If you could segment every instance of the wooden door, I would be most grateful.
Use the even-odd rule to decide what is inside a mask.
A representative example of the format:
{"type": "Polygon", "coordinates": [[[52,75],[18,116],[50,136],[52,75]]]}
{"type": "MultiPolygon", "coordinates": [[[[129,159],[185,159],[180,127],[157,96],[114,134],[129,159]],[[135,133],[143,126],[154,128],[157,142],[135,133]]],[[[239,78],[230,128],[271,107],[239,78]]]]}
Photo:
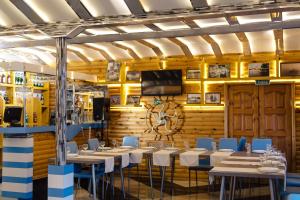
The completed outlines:
{"type": "Polygon", "coordinates": [[[233,85],[229,87],[229,94],[228,92],[229,98],[229,137],[235,137],[239,138],[241,136],[246,136],[250,138],[258,135],[258,88],[254,85],[233,85]]]}
{"type": "Polygon", "coordinates": [[[259,89],[260,121],[259,128],[259,133],[260,137],[272,138],[273,145],[278,148],[285,153],[287,157],[288,163],[291,163],[292,151],[292,128],[291,130],[292,122],[292,117],[291,113],[292,109],[291,102],[291,86],[287,84],[283,84],[281,85],[273,85],[261,87],[259,89]]]}

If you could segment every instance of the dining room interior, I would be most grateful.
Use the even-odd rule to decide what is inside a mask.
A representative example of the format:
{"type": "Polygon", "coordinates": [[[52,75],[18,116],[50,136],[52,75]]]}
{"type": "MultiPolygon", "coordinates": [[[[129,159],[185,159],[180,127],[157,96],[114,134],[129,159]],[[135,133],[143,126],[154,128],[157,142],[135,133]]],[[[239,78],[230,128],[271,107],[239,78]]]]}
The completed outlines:
{"type": "Polygon", "coordinates": [[[300,200],[300,1],[280,0],[80,0],[55,0],[49,1],[27,0],[0,0],[0,200],[32,200],[144,199],[243,200],[300,200]]]}

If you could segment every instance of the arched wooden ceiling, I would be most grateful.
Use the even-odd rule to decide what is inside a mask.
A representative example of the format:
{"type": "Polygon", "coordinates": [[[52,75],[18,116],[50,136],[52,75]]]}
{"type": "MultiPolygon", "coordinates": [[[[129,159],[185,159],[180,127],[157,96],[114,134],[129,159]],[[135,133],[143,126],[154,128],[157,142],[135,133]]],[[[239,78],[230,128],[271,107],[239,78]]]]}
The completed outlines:
{"type": "MultiPolygon", "coordinates": [[[[163,32],[174,31],[174,37],[141,38],[106,42],[88,42],[81,44],[72,44],[68,46],[68,61],[88,63],[93,61],[127,59],[139,59],[149,57],[164,57],[181,55],[192,56],[210,55],[221,56],[225,54],[240,54],[249,55],[261,52],[272,52],[280,54],[286,51],[300,50],[300,7],[299,3],[282,0],[273,1],[259,0],[213,0],[51,0],[51,5],[49,0],[1,0],[0,5],[0,43],[15,43],[30,41],[42,41],[51,39],[41,27],[58,23],[87,22],[94,20],[103,20],[95,26],[88,26],[78,37],[120,35],[139,33],[163,32]],[[269,30],[251,31],[234,31],[226,33],[226,27],[231,28],[254,25],[258,23],[269,23],[269,30]],[[187,35],[188,31],[196,29],[199,31],[207,29],[218,32],[221,26],[224,33],[220,34],[212,34],[208,33],[187,35]],[[283,22],[296,22],[290,26],[293,28],[275,30],[273,25],[283,22]],[[175,33],[183,30],[187,31],[184,36],[177,37],[175,33]],[[158,20],[161,15],[168,16],[168,20],[158,20]],[[129,23],[122,23],[124,18],[129,19],[129,23]],[[186,16],[191,12],[191,17],[181,17],[186,16]],[[119,18],[120,24],[115,23],[119,18]],[[10,31],[11,30],[18,30],[18,32],[10,31]],[[100,25],[106,23],[109,25],[100,25]]],[[[52,66],[55,62],[55,50],[54,46],[40,45],[6,49],[2,49],[0,44],[0,60],[11,61],[38,62],[52,66]]]]}

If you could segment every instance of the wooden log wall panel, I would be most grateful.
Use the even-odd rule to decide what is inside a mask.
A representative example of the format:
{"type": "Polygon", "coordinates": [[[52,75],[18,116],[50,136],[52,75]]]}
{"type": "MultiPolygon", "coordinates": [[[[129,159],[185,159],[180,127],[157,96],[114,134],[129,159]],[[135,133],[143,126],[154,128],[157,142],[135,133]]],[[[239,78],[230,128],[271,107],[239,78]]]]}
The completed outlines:
{"type": "Polygon", "coordinates": [[[300,109],[297,109],[296,112],[295,116],[296,132],[296,158],[292,161],[295,162],[296,162],[296,170],[299,174],[300,172],[300,109]]]}

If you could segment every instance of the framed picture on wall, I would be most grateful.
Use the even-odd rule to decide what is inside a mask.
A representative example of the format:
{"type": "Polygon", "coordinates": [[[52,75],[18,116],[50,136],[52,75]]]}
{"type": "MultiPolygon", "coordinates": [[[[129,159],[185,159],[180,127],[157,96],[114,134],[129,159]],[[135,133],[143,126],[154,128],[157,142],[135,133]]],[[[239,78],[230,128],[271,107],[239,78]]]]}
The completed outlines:
{"type": "Polygon", "coordinates": [[[221,93],[217,92],[213,92],[209,93],[206,93],[205,96],[205,103],[208,104],[221,104],[221,93]]]}
{"type": "Polygon", "coordinates": [[[141,77],[141,72],[137,71],[128,71],[126,74],[126,80],[129,81],[140,81],[141,77]]]}
{"type": "Polygon", "coordinates": [[[129,95],[127,96],[127,100],[126,104],[128,105],[139,106],[140,104],[140,96],[129,95]]]}
{"type": "Polygon", "coordinates": [[[110,105],[114,106],[115,105],[120,105],[121,103],[121,99],[120,95],[113,95],[111,96],[110,97],[110,105]]]}
{"type": "Polygon", "coordinates": [[[189,93],[191,94],[187,94],[187,104],[200,104],[201,102],[201,94],[199,93],[189,93]]]}
{"type": "Polygon", "coordinates": [[[120,75],[120,65],[121,67],[120,63],[112,61],[113,62],[109,62],[108,64],[106,76],[106,81],[119,81],[120,75]]]}
{"type": "Polygon", "coordinates": [[[195,79],[199,80],[201,75],[201,70],[195,69],[187,69],[186,72],[186,80],[195,80],[195,79]]]}
{"type": "Polygon", "coordinates": [[[229,78],[230,76],[230,64],[223,64],[221,65],[209,65],[208,68],[208,78],[229,78]]]}
{"type": "Polygon", "coordinates": [[[249,67],[249,77],[268,77],[269,75],[269,63],[250,63],[248,69],[249,67]]]}
{"type": "Polygon", "coordinates": [[[280,75],[281,77],[290,76],[300,76],[300,63],[281,63],[280,66],[280,75]]]}

